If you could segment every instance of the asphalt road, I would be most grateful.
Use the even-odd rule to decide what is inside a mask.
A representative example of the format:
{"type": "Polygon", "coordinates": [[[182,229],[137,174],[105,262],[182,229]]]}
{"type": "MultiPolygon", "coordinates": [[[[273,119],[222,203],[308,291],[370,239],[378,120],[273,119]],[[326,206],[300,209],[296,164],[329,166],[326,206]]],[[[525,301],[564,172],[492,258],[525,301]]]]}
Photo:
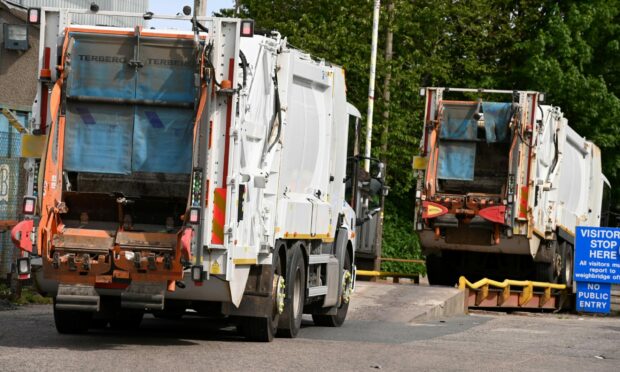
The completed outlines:
{"type": "Polygon", "coordinates": [[[480,313],[416,324],[365,320],[363,314],[356,313],[341,329],[314,327],[310,320],[305,320],[298,339],[277,339],[270,344],[246,342],[233,327],[223,322],[209,322],[201,318],[191,318],[174,321],[146,317],[141,329],[135,332],[116,332],[108,329],[77,336],[60,335],[55,332],[51,306],[39,305],[0,312],[0,371],[129,371],[212,371],[296,370],[353,371],[365,370],[442,371],[521,371],[525,370],[574,371],[620,371],[620,318],[579,317],[575,315],[480,313]]]}

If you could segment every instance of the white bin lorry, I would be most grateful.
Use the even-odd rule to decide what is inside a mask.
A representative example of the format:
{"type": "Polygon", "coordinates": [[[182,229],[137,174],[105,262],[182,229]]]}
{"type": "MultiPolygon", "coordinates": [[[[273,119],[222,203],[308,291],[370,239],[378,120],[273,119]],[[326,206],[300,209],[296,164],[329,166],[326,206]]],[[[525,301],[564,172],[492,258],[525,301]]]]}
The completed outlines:
{"type": "MultiPolygon", "coordinates": [[[[349,122],[359,122],[359,112],[347,102],[344,69],[289,47],[280,34],[254,35],[252,21],[226,18],[168,17],[193,22],[196,32],[76,25],[71,22],[73,16],[92,11],[45,9],[31,10],[30,20],[41,23],[40,49],[41,87],[35,106],[34,129],[47,137],[38,178],[33,180],[24,210],[27,216],[12,232],[14,241],[24,253],[21,276],[28,276],[28,261],[40,289],[54,296],[54,317],[59,333],[83,332],[92,326],[136,327],[146,311],[163,316],[180,316],[189,308],[200,314],[222,314],[236,320],[241,330],[251,339],[270,341],[276,332],[292,338],[298,334],[303,313],[311,314],[316,324],[336,327],[344,323],[355,278],[354,251],[358,214],[345,200],[347,173],[349,122]]],[[[122,14],[99,11],[97,16],[122,16],[142,18],[143,14],[122,14]]]]}
{"type": "Polygon", "coordinates": [[[427,262],[428,277],[431,284],[453,285],[462,274],[472,281],[486,276],[497,279],[533,279],[545,282],[561,282],[571,287],[575,230],[576,226],[599,226],[604,215],[603,196],[609,193],[609,184],[602,173],[600,149],[571,129],[560,108],[543,104],[543,94],[538,92],[443,88],[427,88],[420,91],[426,98],[423,136],[420,145],[420,156],[413,159],[417,175],[415,225],[427,262]],[[479,95],[477,100],[467,99],[465,95],[479,95]]]}

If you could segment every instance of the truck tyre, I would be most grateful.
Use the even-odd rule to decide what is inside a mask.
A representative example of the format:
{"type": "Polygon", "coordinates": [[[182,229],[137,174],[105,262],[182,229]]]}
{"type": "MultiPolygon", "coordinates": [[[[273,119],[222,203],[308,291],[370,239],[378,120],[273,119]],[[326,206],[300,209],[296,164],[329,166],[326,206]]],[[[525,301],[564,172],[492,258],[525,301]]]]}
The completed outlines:
{"type": "Polygon", "coordinates": [[[573,247],[569,242],[563,241],[560,246],[560,251],[562,263],[561,267],[561,271],[559,281],[560,284],[564,284],[568,287],[572,287],[573,271],[573,247]]]}
{"type": "Polygon", "coordinates": [[[536,262],[535,267],[536,271],[535,280],[540,282],[557,283],[560,279],[562,271],[562,256],[561,249],[555,241],[553,245],[554,249],[553,256],[551,263],[541,262],[536,262]]]}
{"type": "Polygon", "coordinates": [[[535,280],[541,282],[555,283],[555,277],[554,273],[553,264],[551,263],[539,262],[535,263],[536,267],[536,271],[535,280]]]}
{"type": "Polygon", "coordinates": [[[455,281],[450,279],[450,275],[447,274],[446,265],[447,263],[445,259],[435,254],[431,254],[426,257],[426,265],[427,277],[430,285],[437,285],[450,286],[454,285],[455,281]]]}
{"type": "Polygon", "coordinates": [[[143,311],[128,309],[121,309],[110,321],[110,328],[117,330],[135,330],[139,328],[141,323],[143,319],[144,313],[143,311]]]}
{"type": "Polygon", "coordinates": [[[305,275],[305,265],[303,256],[301,243],[297,242],[289,249],[286,270],[285,291],[286,295],[284,309],[279,319],[278,328],[278,334],[284,337],[292,338],[296,337],[301,326],[302,317],[305,298],[305,286],[306,280],[305,275]]]}
{"type": "Polygon", "coordinates": [[[92,314],[91,312],[87,312],[71,310],[65,310],[57,309],[56,305],[56,301],[54,298],[54,309],[53,307],[55,325],[58,333],[63,334],[82,334],[87,332],[91,322],[92,314]]]}
{"type": "Polygon", "coordinates": [[[90,323],[89,328],[94,329],[103,329],[107,328],[109,321],[108,319],[100,318],[93,318],[90,323]]]}
{"type": "Polygon", "coordinates": [[[348,287],[352,284],[352,276],[351,262],[348,251],[345,256],[345,260],[343,268],[343,283],[341,303],[337,310],[337,314],[333,315],[313,314],[312,317],[315,325],[327,327],[339,327],[344,323],[348,311],[350,291],[348,287]]]}
{"type": "Polygon", "coordinates": [[[283,270],[279,255],[279,251],[277,249],[273,254],[273,261],[274,271],[273,276],[271,316],[266,318],[256,317],[246,317],[239,320],[238,328],[245,337],[252,341],[263,342],[271,342],[278,330],[278,326],[280,317],[280,312],[283,311],[284,303],[282,292],[285,289],[282,274],[283,270]]]}

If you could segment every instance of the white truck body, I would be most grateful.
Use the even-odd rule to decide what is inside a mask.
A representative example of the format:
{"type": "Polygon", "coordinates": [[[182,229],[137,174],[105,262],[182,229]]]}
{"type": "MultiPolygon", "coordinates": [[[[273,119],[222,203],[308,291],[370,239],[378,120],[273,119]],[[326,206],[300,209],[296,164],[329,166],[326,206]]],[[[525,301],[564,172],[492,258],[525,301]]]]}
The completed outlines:
{"type": "MultiPolygon", "coordinates": [[[[42,290],[56,296],[58,311],[102,311],[102,297],[121,297],[121,308],[164,311],[170,301],[186,304],[197,302],[221,303],[223,314],[266,319],[280,314],[293,323],[278,326],[297,334],[303,309],[324,323],[342,325],[354,281],[355,211],[344,201],[349,117],[356,110],[347,103],[343,69],[292,48],[276,32],[270,36],[246,34],[253,26],[239,19],[195,17],[204,32],[73,25],[72,15],[90,11],[42,8],[40,67],[43,79],[34,105],[32,127],[48,137],[39,178],[30,182],[39,206],[37,216],[28,218],[14,229],[15,245],[33,255],[33,273],[42,290]],[[118,157],[92,165],[104,136],[102,130],[113,135],[128,130],[122,146],[104,142],[118,157]],[[163,190],[170,190],[169,204],[187,203],[183,217],[158,209],[163,190]],[[295,280],[300,274],[303,282],[284,298],[284,280],[295,280]],[[303,257],[303,273],[288,273],[288,266],[297,263],[303,257]],[[175,137],[192,131],[193,142],[179,142],[175,137]],[[302,294],[301,308],[290,309],[298,291],[302,294]],[[177,159],[161,158],[162,150],[177,159]],[[115,164],[129,156],[127,166],[115,164]],[[180,120],[190,114],[194,110],[192,121],[180,120]],[[58,69],[52,68],[57,59],[62,64],[58,69]],[[167,165],[153,163],[156,157],[167,165]]],[[[100,16],[124,15],[138,17],[142,15],[99,11],[100,16]]],[[[166,18],[190,21],[191,17],[175,16],[166,18]]]]}
{"type": "MultiPolygon", "coordinates": [[[[431,277],[439,259],[449,261],[450,265],[457,266],[456,262],[480,261],[485,254],[513,255],[531,258],[513,266],[523,268],[505,272],[507,276],[530,278],[529,270],[538,265],[537,280],[556,281],[561,271],[570,285],[572,269],[565,258],[571,260],[576,226],[599,226],[603,211],[602,201],[606,180],[601,169],[601,154],[598,147],[572,130],[559,108],[540,104],[541,94],[537,92],[438,88],[426,88],[426,129],[421,145],[421,154],[414,165],[418,174],[416,226],[424,252],[429,256],[431,277]],[[506,102],[449,100],[444,97],[448,94],[472,93],[513,95],[512,101],[506,102]]],[[[493,276],[503,279],[501,270],[493,276]]],[[[461,266],[460,272],[467,273],[466,268],[461,266]]],[[[471,262],[463,265],[476,266],[471,262]]]]}

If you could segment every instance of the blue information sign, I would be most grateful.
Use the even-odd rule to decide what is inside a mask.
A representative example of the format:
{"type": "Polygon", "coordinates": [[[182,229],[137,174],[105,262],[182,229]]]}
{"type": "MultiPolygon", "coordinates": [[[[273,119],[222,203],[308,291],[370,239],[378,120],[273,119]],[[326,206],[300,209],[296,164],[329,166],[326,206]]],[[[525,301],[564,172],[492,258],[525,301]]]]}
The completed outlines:
{"type": "Polygon", "coordinates": [[[577,290],[576,307],[577,311],[591,312],[596,313],[610,313],[611,284],[607,283],[597,283],[577,282],[577,290]]]}
{"type": "Polygon", "coordinates": [[[620,228],[594,227],[577,227],[576,232],[574,266],[574,280],[578,282],[588,282],[620,284],[620,228]]]}

